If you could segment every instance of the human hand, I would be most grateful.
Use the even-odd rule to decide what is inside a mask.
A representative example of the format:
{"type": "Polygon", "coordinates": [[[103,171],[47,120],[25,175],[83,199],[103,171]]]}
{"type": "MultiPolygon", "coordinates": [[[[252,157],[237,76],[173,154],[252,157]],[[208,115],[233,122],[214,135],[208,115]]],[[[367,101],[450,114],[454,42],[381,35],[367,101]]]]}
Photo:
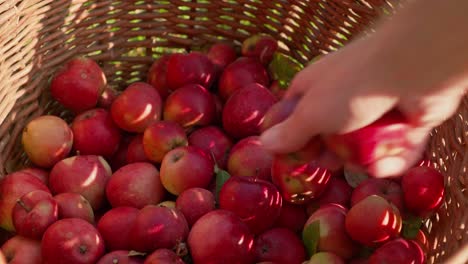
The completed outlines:
{"type": "Polygon", "coordinates": [[[458,46],[460,41],[468,44],[468,39],[449,38],[444,31],[428,30],[422,32],[417,18],[408,24],[403,14],[394,24],[384,24],[379,32],[371,36],[360,39],[308,66],[294,78],[284,98],[301,97],[294,112],[288,119],[266,131],[261,137],[265,147],[274,152],[284,153],[298,150],[316,135],[345,133],[358,129],[371,123],[390,110],[395,108],[402,112],[408,120],[411,128],[407,136],[411,146],[405,151],[396,156],[387,157],[379,160],[367,168],[370,173],[377,177],[386,177],[399,175],[420,159],[431,130],[452,116],[456,111],[463,96],[467,81],[468,57],[460,54],[460,50],[446,50],[458,46]],[[435,38],[434,45],[422,45],[428,39],[435,38]],[[413,26],[413,37],[407,37],[413,26]],[[439,38],[430,34],[439,34],[439,38]],[[417,29],[421,34],[416,34],[417,29]],[[438,41],[441,37],[444,41],[438,41]]]}

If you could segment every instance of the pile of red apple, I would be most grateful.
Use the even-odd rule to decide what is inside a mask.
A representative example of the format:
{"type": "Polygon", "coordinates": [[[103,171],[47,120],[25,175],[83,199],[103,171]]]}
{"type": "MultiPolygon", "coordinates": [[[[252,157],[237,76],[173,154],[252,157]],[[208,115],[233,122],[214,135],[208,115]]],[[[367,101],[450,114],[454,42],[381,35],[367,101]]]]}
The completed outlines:
{"type": "Polygon", "coordinates": [[[444,178],[430,162],[419,163],[398,177],[383,180],[364,173],[366,166],[386,155],[392,155],[409,147],[403,139],[408,126],[400,114],[392,111],[371,125],[347,134],[315,138],[299,151],[282,155],[269,153],[259,141],[259,134],[291,115],[297,100],[283,99],[284,90],[292,77],[300,68],[292,59],[279,53],[276,39],[267,35],[255,35],[244,41],[240,50],[229,43],[216,43],[205,51],[167,54],[154,61],[145,81],[133,83],[119,92],[110,88],[100,65],[88,58],[73,58],[55,73],[50,84],[50,92],[54,99],[74,114],[71,123],[56,115],[37,116],[25,126],[22,137],[24,151],[33,165],[10,174],[0,180],[0,263],[55,264],[110,263],[280,264],[322,263],[423,264],[428,247],[423,222],[441,206],[444,194],[444,178]],[[359,172],[344,167],[337,169],[326,168],[318,160],[325,148],[335,152],[351,168],[362,168],[359,172]]]}

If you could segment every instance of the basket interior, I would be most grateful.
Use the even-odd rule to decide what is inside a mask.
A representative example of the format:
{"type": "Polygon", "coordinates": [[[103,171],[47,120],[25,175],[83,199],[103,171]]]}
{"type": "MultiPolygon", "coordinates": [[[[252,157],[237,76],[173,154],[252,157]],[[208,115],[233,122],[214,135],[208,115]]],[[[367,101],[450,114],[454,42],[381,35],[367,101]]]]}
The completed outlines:
{"type": "MultiPolygon", "coordinates": [[[[0,2],[0,95],[0,177],[29,164],[22,151],[19,136],[24,126],[31,118],[47,113],[59,115],[69,120],[70,114],[51,99],[48,89],[49,80],[54,72],[70,58],[80,55],[86,55],[98,61],[105,73],[110,85],[120,91],[134,81],[145,81],[147,70],[153,61],[164,53],[203,50],[211,43],[224,41],[239,43],[249,35],[260,32],[269,33],[279,39],[281,51],[290,55],[305,64],[316,56],[337,50],[359,34],[371,32],[374,18],[394,12],[396,1],[372,0],[343,1],[339,0],[219,0],[128,1],[42,0],[5,0],[0,2]]],[[[449,256],[454,254],[468,239],[466,224],[468,219],[467,162],[468,102],[466,98],[460,107],[459,113],[434,131],[427,149],[428,156],[435,161],[446,176],[447,188],[447,198],[445,204],[427,225],[430,236],[430,251],[429,263],[436,262],[441,263],[449,256]]]]}

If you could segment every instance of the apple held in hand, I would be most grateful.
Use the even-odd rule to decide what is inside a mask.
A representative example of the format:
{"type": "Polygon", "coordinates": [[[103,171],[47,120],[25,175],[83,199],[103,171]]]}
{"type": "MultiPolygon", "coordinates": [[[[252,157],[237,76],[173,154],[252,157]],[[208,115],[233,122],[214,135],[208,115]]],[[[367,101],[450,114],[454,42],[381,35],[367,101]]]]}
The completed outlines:
{"type": "Polygon", "coordinates": [[[357,166],[365,168],[377,161],[385,157],[398,155],[410,147],[407,137],[410,125],[401,113],[395,110],[389,112],[376,121],[362,128],[344,134],[328,135],[323,137],[328,148],[345,161],[357,166]]]}

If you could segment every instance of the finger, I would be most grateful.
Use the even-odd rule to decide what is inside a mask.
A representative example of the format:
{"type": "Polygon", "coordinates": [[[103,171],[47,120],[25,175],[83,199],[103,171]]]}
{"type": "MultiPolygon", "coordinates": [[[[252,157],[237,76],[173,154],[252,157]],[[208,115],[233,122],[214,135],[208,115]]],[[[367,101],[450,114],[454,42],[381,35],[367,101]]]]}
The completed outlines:
{"type": "Polygon", "coordinates": [[[368,172],[375,177],[380,178],[395,177],[400,176],[407,170],[416,164],[421,158],[423,152],[426,147],[429,136],[430,128],[424,127],[419,127],[411,130],[408,134],[409,147],[402,153],[398,155],[394,156],[390,156],[379,160],[370,166],[368,168],[368,172]]]}

